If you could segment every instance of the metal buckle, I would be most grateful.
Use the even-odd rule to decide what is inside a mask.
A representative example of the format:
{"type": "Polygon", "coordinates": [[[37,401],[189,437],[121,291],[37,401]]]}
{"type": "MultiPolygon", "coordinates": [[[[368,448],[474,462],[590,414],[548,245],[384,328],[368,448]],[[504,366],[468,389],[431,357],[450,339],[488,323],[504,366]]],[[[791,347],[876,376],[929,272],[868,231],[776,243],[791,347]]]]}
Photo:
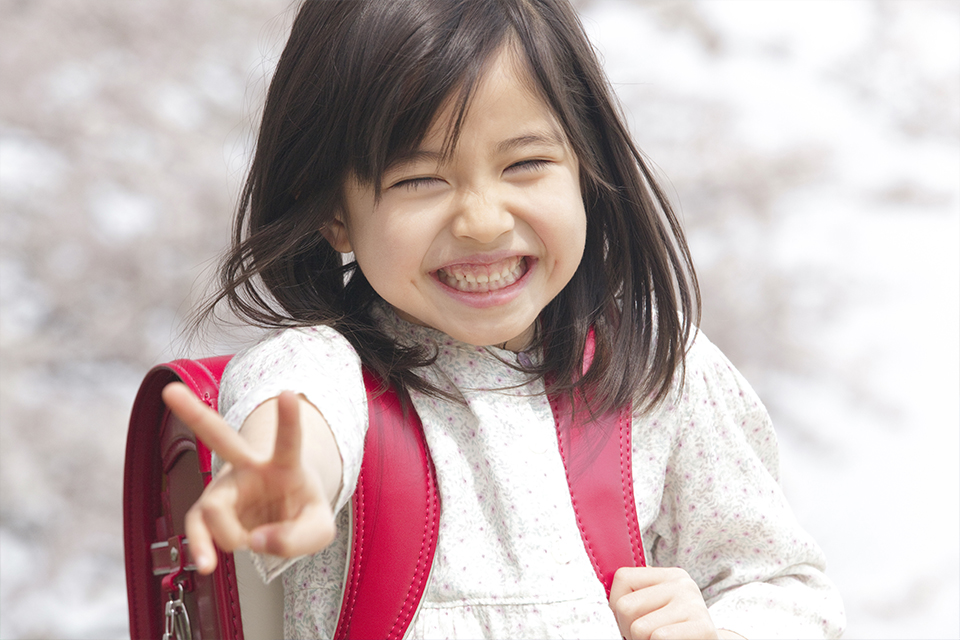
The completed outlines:
{"type": "Polygon", "coordinates": [[[165,612],[165,618],[163,640],[192,640],[192,633],[188,613],[183,601],[184,588],[182,584],[178,584],[178,590],[176,596],[172,593],[170,600],[166,603],[165,612]]]}
{"type": "Polygon", "coordinates": [[[152,571],[155,576],[162,576],[181,571],[195,571],[196,567],[191,554],[188,540],[181,535],[171,537],[167,540],[153,543],[150,547],[152,564],[152,571]]]}

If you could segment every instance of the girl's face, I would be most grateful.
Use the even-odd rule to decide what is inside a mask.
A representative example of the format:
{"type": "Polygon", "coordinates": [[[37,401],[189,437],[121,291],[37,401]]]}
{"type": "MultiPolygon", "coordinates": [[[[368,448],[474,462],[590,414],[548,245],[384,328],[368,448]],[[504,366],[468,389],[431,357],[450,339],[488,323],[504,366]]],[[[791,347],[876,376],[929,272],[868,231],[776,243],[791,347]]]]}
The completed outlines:
{"type": "Polygon", "coordinates": [[[564,288],[578,268],[585,246],[586,217],[580,189],[578,161],[550,109],[532,90],[533,82],[507,46],[493,60],[474,92],[456,148],[448,159],[440,161],[453,107],[443,108],[418,149],[394,163],[385,173],[381,199],[376,202],[373,186],[349,180],[345,190],[345,212],[324,233],[337,251],[353,251],[360,268],[374,289],[408,321],[433,327],[458,340],[475,345],[500,345],[519,351],[532,340],[535,321],[545,306],[564,288]]]}

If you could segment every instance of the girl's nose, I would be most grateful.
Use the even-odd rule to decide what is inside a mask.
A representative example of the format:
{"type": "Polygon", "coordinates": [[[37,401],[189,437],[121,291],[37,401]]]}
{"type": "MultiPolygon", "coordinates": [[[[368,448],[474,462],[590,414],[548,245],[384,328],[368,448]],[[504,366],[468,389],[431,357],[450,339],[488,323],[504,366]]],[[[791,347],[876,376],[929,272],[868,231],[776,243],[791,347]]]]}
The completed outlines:
{"type": "Polygon", "coordinates": [[[452,232],[457,238],[471,239],[483,244],[489,244],[514,228],[514,217],[501,203],[481,193],[471,192],[460,199],[455,216],[452,222],[452,232]]]}

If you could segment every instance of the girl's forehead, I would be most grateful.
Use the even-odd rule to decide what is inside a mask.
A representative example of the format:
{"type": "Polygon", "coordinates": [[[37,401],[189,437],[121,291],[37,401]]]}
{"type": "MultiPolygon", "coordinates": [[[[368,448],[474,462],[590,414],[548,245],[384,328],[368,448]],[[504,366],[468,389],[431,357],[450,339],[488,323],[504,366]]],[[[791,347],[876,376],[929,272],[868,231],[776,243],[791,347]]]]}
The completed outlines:
{"type": "MultiPolygon", "coordinates": [[[[486,115],[490,110],[507,106],[512,108],[520,123],[540,122],[535,134],[556,143],[566,144],[566,137],[559,120],[546,100],[542,91],[531,73],[529,64],[515,43],[508,42],[500,47],[487,61],[465,100],[462,85],[453,90],[435,114],[418,148],[434,148],[446,153],[452,152],[467,124],[486,115]]],[[[504,139],[511,137],[505,131],[504,139]]]]}

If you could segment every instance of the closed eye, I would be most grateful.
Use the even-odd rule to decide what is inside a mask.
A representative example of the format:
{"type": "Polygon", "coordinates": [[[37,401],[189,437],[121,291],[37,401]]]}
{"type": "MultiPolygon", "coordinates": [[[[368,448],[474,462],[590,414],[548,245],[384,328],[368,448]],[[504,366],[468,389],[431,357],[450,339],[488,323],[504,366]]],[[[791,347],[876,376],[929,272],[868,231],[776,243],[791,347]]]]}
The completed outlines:
{"type": "Polygon", "coordinates": [[[389,187],[390,189],[394,189],[398,188],[410,191],[415,191],[422,187],[427,187],[440,182],[439,178],[429,177],[419,177],[415,178],[412,178],[400,180],[389,187]]]}
{"type": "Polygon", "coordinates": [[[544,168],[551,162],[544,159],[528,159],[513,164],[508,167],[506,171],[536,171],[544,168]]]}

